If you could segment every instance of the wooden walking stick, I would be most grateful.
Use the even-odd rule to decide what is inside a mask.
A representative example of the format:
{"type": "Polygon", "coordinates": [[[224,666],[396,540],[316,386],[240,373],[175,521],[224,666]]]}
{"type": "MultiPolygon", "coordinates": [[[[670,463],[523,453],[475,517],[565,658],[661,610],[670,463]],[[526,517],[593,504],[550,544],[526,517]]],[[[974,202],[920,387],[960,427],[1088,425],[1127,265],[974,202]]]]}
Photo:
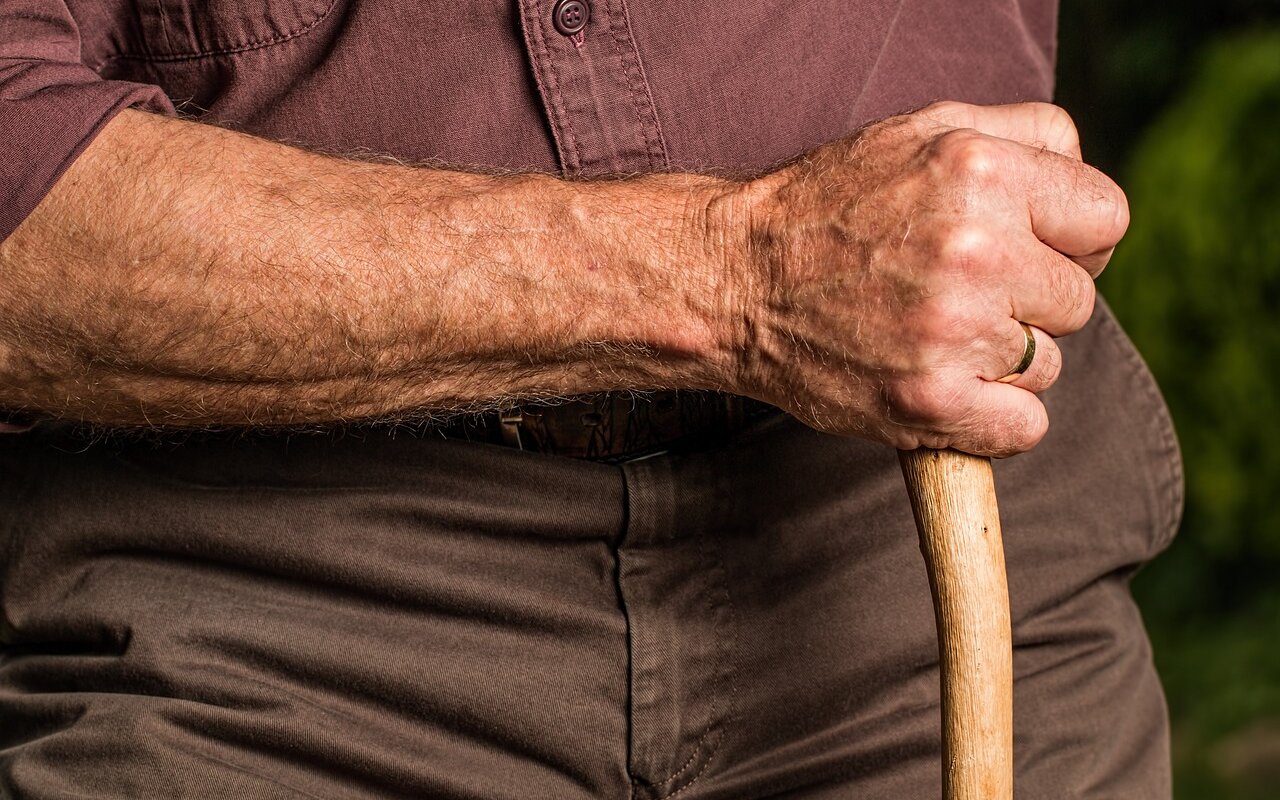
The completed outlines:
{"type": "Polygon", "coordinates": [[[1012,653],[1009,602],[1001,533],[990,460],[954,451],[923,448],[899,453],[931,585],[939,644],[941,683],[944,800],[1013,800],[1012,653]]]}

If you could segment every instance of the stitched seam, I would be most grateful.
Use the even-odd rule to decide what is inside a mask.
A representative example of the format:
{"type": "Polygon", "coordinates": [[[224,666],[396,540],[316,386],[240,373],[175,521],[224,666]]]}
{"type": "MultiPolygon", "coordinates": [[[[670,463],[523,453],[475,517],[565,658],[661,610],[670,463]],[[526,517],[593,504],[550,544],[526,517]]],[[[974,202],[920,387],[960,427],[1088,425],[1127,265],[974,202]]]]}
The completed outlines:
{"type": "Polygon", "coordinates": [[[299,37],[309,32],[328,18],[336,6],[339,0],[330,0],[328,7],[314,20],[300,29],[276,35],[270,38],[257,40],[233,47],[184,53],[164,54],[120,53],[108,56],[92,68],[96,70],[110,62],[122,60],[153,62],[172,62],[194,60],[215,56],[241,53],[264,48],[299,37]]]}
{"type": "Polygon", "coordinates": [[[628,540],[631,526],[632,478],[628,470],[618,465],[617,470],[621,478],[622,491],[620,520],[614,539],[610,544],[614,562],[614,586],[617,600],[625,626],[626,677],[625,752],[626,773],[629,781],[629,800],[633,800],[635,796],[635,780],[631,772],[634,761],[635,736],[633,712],[635,689],[635,633],[623,580],[623,560],[622,549],[628,540]]]}
{"type": "MultiPolygon", "coordinates": [[[[1152,542],[1153,546],[1166,544],[1175,533],[1177,507],[1174,503],[1180,482],[1177,475],[1178,470],[1174,463],[1180,460],[1163,400],[1156,392],[1153,377],[1137,353],[1136,347],[1121,348],[1132,367],[1144,394],[1156,412],[1150,416],[1151,425],[1163,446],[1168,482],[1163,493],[1167,500],[1167,515],[1164,521],[1164,535],[1160,542],[1152,542]]],[[[1121,330],[1117,322],[1109,320],[1117,331],[1121,330]]]]}
{"type": "Polygon", "coordinates": [[[554,104],[554,98],[549,97],[551,91],[544,67],[538,55],[546,52],[542,46],[538,26],[538,9],[535,0],[520,0],[519,9],[526,53],[531,71],[536,85],[556,152],[557,159],[563,171],[568,171],[566,145],[562,129],[557,119],[554,104]]]}
{"type": "MultiPolygon", "coordinates": [[[[690,778],[688,782],[673,791],[660,796],[659,800],[671,800],[692,787],[700,778],[708,767],[723,735],[723,731],[716,730],[714,734],[714,739],[707,755],[697,772],[690,778]]],[[[696,749],[694,756],[671,778],[656,785],[661,786],[673,781],[692,764],[695,756],[700,752],[696,749]]],[[[699,743],[699,750],[703,742],[710,737],[712,732],[708,732],[699,743]]]]}
{"type": "Polygon", "coordinates": [[[629,16],[625,3],[621,3],[622,13],[618,14],[613,7],[613,2],[608,2],[608,8],[610,29],[612,33],[614,49],[624,73],[637,121],[644,141],[651,166],[665,168],[667,164],[665,145],[661,140],[661,132],[658,128],[658,141],[653,140],[651,128],[657,128],[656,114],[653,109],[652,99],[634,41],[630,36],[629,16]],[[644,99],[637,90],[638,85],[644,89],[644,99]],[[628,49],[632,58],[627,59],[628,49]],[[647,123],[646,116],[650,118],[647,123]]]}
{"type": "MultiPolygon", "coordinates": [[[[642,782],[649,786],[660,789],[677,781],[694,763],[702,751],[709,738],[715,736],[718,742],[721,732],[709,726],[695,743],[691,754],[683,765],[660,780],[642,782]]],[[[713,719],[720,710],[719,702],[713,699],[711,704],[710,715],[713,719]]],[[[661,800],[675,796],[668,788],[665,793],[659,796],[661,800]]],[[[700,774],[710,760],[709,754],[698,774],[700,774]]],[[[688,784],[675,792],[682,791],[696,779],[697,775],[688,784]]],[[[639,783],[633,777],[632,782],[633,786],[639,783]]],[[[715,745],[711,749],[712,754],[715,750],[715,745]]]]}
{"type": "Polygon", "coordinates": [[[614,52],[622,69],[627,88],[632,100],[632,109],[634,113],[643,139],[645,143],[646,154],[652,163],[652,144],[643,120],[639,103],[632,85],[630,72],[624,56],[620,39],[623,34],[619,30],[615,13],[612,8],[612,4],[608,4],[607,11],[609,15],[609,27],[614,52]]]}
{"type": "MultiPolygon", "coordinates": [[[[727,639],[718,637],[717,641],[722,642],[721,671],[722,680],[729,684],[729,697],[724,706],[724,717],[720,722],[720,728],[714,729],[715,735],[714,744],[709,748],[706,758],[699,769],[685,785],[665,796],[661,800],[671,800],[694,786],[712,763],[725,731],[732,722],[736,705],[738,684],[733,675],[732,656],[737,653],[738,645],[736,614],[732,600],[727,588],[728,580],[724,567],[720,560],[713,555],[706,537],[702,537],[699,542],[704,555],[712,563],[712,569],[719,577],[718,586],[727,620],[728,634],[727,639]]],[[[720,705],[716,704],[713,708],[713,715],[720,705]]],[[[704,734],[703,741],[708,737],[704,734]]]]}
{"type": "MultiPolygon", "coordinates": [[[[641,785],[657,789],[661,789],[678,780],[694,763],[702,751],[708,739],[714,736],[718,739],[721,732],[709,725],[695,743],[691,754],[684,764],[663,778],[651,781],[632,778],[632,786],[641,785]]],[[[720,706],[713,694],[711,703],[709,716],[713,719],[720,710],[720,706]]],[[[702,553],[704,558],[711,560],[707,553],[705,542],[699,542],[699,549],[702,553]]],[[[664,793],[659,795],[659,800],[674,796],[668,788],[664,793]]],[[[714,752],[714,745],[710,751],[714,752]]],[[[709,754],[707,761],[711,760],[709,754]]],[[[705,769],[706,761],[702,767],[705,769]]],[[[677,791],[683,791],[683,787],[677,791]]]]}
{"type": "MultiPolygon", "coordinates": [[[[1153,402],[1158,404],[1158,426],[1163,433],[1163,440],[1168,471],[1168,487],[1166,492],[1168,500],[1168,517],[1161,545],[1167,546],[1177,534],[1184,502],[1183,493],[1184,482],[1182,476],[1181,453],[1177,443],[1171,416],[1163,399],[1150,384],[1146,390],[1153,402]]],[[[1154,385],[1154,376],[1150,382],[1154,385]]]]}
{"type": "Polygon", "coordinates": [[[1166,511],[1163,521],[1163,534],[1158,540],[1147,542],[1151,550],[1163,549],[1175,537],[1180,518],[1180,510],[1184,501],[1184,481],[1182,475],[1181,458],[1170,416],[1163,398],[1159,395],[1154,378],[1129,338],[1112,314],[1102,317],[1113,331],[1112,346],[1118,349],[1132,370],[1131,381],[1138,386],[1155,413],[1146,416],[1150,430],[1156,434],[1164,450],[1163,454],[1167,476],[1167,482],[1161,493],[1166,498],[1166,511]]]}
{"type": "Polygon", "coordinates": [[[546,68],[545,72],[554,107],[555,114],[564,130],[568,147],[566,151],[566,161],[573,161],[564,165],[567,170],[580,171],[582,160],[576,141],[569,115],[565,109],[554,61],[547,46],[541,26],[543,8],[541,0],[534,0],[535,17],[532,27],[535,33],[539,50],[546,68]]]}
{"type": "Polygon", "coordinates": [[[665,139],[656,109],[656,105],[639,50],[632,31],[628,6],[626,0],[618,0],[622,11],[623,20],[634,62],[638,85],[643,94],[642,103],[647,114],[651,131],[655,138],[657,149],[656,153],[660,160],[657,166],[663,169],[669,169],[670,165],[665,139]]]}
{"type": "MultiPolygon", "coordinates": [[[[694,763],[708,739],[715,735],[718,739],[720,731],[709,729],[698,739],[691,754],[684,764],[664,778],[651,784],[656,787],[662,787],[674,782],[694,763]]],[[[713,703],[712,708],[713,715],[719,709],[718,704],[713,703]]]]}

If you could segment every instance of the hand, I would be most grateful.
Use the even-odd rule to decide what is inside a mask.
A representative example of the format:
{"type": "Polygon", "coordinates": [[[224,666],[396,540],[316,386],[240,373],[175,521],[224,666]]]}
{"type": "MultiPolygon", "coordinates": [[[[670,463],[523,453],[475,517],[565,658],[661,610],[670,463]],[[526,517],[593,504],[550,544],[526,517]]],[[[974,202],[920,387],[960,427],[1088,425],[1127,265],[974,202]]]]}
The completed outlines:
{"type": "Polygon", "coordinates": [[[1089,319],[1095,302],[1094,282],[1129,223],[1123,192],[1104,175],[1081,162],[1076,128],[1063,110],[1042,103],[989,107],[942,103],[871,125],[850,138],[817,149],[799,161],[741,187],[730,207],[746,233],[742,360],[736,390],[780,406],[819,430],[861,436],[901,448],[952,447],[978,454],[1004,456],[1032,448],[1047,432],[1048,414],[1036,394],[1052,385],[1061,371],[1061,353],[1052,338],[1079,330],[1089,319]],[[1021,321],[1033,326],[1038,349],[1032,365],[1018,378],[1000,382],[1021,360],[1026,343],[1021,321]]]}

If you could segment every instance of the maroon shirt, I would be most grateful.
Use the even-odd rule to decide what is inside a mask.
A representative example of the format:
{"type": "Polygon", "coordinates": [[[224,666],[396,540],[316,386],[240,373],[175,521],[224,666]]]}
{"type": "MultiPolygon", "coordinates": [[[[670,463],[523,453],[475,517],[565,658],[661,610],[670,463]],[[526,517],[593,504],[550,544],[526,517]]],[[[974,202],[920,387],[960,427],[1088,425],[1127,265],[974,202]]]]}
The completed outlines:
{"type": "MultiPolygon", "coordinates": [[[[506,459],[507,451],[413,439],[202,443],[186,449],[87,448],[72,454],[53,436],[9,437],[0,496],[0,580],[6,640],[58,658],[7,663],[10,771],[37,786],[130,787],[132,794],[197,795],[196,784],[307,786],[314,797],[403,788],[402,794],[495,796],[493,776],[533,797],[654,796],[731,796],[735,787],[818,796],[848,781],[854,796],[928,796],[936,772],[928,674],[933,635],[896,461],[880,449],[787,424],[711,455],[642,462],[626,473],[588,470],[570,459],[506,459]]],[[[884,116],[943,98],[989,103],[1050,98],[1056,0],[592,0],[560,21],[586,26],[570,36],[557,29],[553,0],[0,0],[0,238],[9,234],[113,112],[137,103],[328,151],[586,175],[668,169],[758,170],[884,116]]],[[[1019,645],[1019,773],[1026,796],[1167,797],[1166,719],[1137,612],[1125,594],[1134,566],[1166,545],[1177,523],[1182,484],[1173,435],[1154,384],[1102,306],[1090,327],[1064,341],[1065,377],[1046,397],[1055,427],[1035,452],[998,464],[1019,645]]]]}
{"type": "Polygon", "coordinates": [[[578,3],[532,0],[4,0],[0,2],[0,239],[11,233],[112,114],[131,104],[181,113],[262,136],[338,152],[387,154],[406,160],[560,172],[568,176],[655,170],[755,170],[851,132],[867,122],[944,98],[988,104],[1051,97],[1056,0],[815,0],[785,3],[774,0],[584,0],[578,3]]]}

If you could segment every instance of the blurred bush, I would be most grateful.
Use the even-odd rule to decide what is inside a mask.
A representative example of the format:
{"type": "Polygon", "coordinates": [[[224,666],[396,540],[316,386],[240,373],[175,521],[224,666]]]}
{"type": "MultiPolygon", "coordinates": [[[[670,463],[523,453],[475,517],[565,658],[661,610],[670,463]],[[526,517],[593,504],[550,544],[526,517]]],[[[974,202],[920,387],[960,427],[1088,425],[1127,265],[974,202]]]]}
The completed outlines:
{"type": "Polygon", "coordinates": [[[1110,174],[1122,172],[1137,137],[1194,80],[1201,64],[1197,56],[1205,43],[1230,32],[1274,27],[1280,23],[1280,0],[1216,0],[1207,3],[1190,0],[1061,0],[1058,70],[1058,101],[1074,114],[1083,133],[1086,158],[1110,174]]]}
{"type": "Polygon", "coordinates": [[[1180,800],[1269,800],[1280,796],[1280,564],[1280,250],[1280,27],[1223,35],[1177,68],[1191,71],[1187,85],[1146,130],[1119,173],[1130,199],[1134,224],[1099,285],[1160,380],[1177,424],[1186,462],[1188,497],[1182,532],[1174,547],[1135,579],[1135,592],[1146,615],[1169,700],[1175,735],[1175,793],[1180,800]]]}
{"type": "Polygon", "coordinates": [[[1221,562],[1252,554],[1274,563],[1280,558],[1280,506],[1273,491],[1280,486],[1280,322],[1280,145],[1280,35],[1280,31],[1237,36],[1217,42],[1209,50],[1193,86],[1151,128],[1135,153],[1125,179],[1135,222],[1102,285],[1175,406],[1183,445],[1195,458],[1189,466],[1189,524],[1204,555],[1221,562]]]}

